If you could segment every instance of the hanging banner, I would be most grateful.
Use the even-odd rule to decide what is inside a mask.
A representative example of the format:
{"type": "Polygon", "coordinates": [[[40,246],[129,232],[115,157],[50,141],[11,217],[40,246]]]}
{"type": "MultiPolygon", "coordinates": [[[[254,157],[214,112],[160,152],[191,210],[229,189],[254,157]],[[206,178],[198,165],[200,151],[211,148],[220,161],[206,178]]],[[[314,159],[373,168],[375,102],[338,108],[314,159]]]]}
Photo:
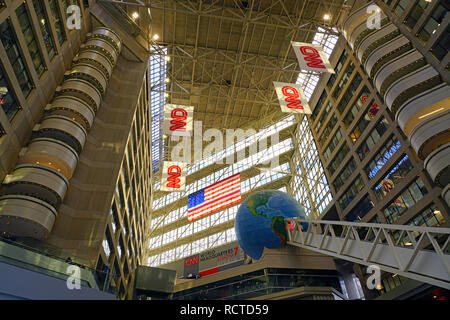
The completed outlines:
{"type": "Polygon", "coordinates": [[[322,72],[335,73],[335,72],[323,50],[321,46],[316,44],[305,43],[295,42],[291,42],[293,48],[298,60],[300,69],[302,70],[315,71],[322,72]]]}
{"type": "Polygon", "coordinates": [[[277,82],[273,82],[279,101],[282,112],[291,113],[308,114],[312,114],[310,107],[307,102],[303,91],[300,85],[296,84],[277,82]]]}
{"type": "Polygon", "coordinates": [[[186,167],[186,163],[178,162],[171,162],[165,161],[163,164],[163,169],[162,173],[161,186],[160,190],[165,191],[185,191],[186,185],[186,173],[187,169],[186,167]]]}
{"type": "Polygon", "coordinates": [[[174,104],[166,104],[165,108],[164,113],[163,134],[171,136],[190,136],[193,129],[193,114],[194,106],[186,106],[174,104]]]}

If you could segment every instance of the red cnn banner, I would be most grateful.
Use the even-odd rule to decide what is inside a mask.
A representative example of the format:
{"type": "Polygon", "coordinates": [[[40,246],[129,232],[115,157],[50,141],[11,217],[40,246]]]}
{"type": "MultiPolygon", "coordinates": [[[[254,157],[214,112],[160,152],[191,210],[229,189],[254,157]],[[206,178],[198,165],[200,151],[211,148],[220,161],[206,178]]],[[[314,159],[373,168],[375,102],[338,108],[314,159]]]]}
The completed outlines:
{"type": "Polygon", "coordinates": [[[172,162],[164,161],[163,166],[161,184],[161,191],[185,191],[186,185],[186,164],[181,162],[172,162]]]}
{"type": "Polygon", "coordinates": [[[315,71],[322,72],[335,73],[335,72],[323,50],[321,46],[316,44],[305,43],[297,42],[291,42],[294,51],[297,57],[299,64],[301,70],[315,71]]]}
{"type": "Polygon", "coordinates": [[[307,114],[311,114],[312,112],[307,102],[303,91],[300,85],[296,84],[277,82],[273,82],[279,101],[282,112],[291,113],[307,114]]]}
{"type": "Polygon", "coordinates": [[[193,129],[193,106],[186,106],[174,104],[166,104],[165,108],[164,113],[163,134],[171,136],[190,136],[193,129]]]}

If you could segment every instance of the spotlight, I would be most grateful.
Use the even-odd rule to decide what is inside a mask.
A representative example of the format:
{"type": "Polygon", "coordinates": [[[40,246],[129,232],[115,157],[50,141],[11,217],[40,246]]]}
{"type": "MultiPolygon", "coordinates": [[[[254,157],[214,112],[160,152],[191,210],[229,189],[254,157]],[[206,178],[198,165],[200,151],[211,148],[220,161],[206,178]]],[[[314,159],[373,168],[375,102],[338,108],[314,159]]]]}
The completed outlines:
{"type": "Polygon", "coordinates": [[[152,39],[156,41],[157,40],[159,39],[159,35],[158,34],[154,34],[152,38],[152,39]]]}
{"type": "Polygon", "coordinates": [[[331,19],[331,15],[329,14],[324,14],[323,19],[327,21],[331,19]]]}
{"type": "Polygon", "coordinates": [[[131,17],[132,17],[133,20],[136,20],[139,16],[138,12],[134,11],[136,12],[133,12],[131,17]]]}

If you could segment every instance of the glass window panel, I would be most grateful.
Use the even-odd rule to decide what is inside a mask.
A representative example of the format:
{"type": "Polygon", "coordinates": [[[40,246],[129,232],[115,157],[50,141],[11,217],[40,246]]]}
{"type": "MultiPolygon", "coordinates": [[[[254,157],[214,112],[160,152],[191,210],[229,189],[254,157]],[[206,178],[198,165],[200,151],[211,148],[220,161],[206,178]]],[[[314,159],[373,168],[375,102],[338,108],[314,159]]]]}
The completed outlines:
{"type": "Polygon", "coordinates": [[[446,1],[441,1],[436,7],[433,11],[431,15],[424,24],[420,30],[418,34],[418,38],[424,43],[428,41],[448,14],[450,7],[450,2],[446,1]]]}
{"type": "Polygon", "coordinates": [[[21,55],[15,35],[13,30],[10,24],[10,20],[8,19],[0,24],[0,37],[8,57],[25,98],[28,97],[32,90],[32,85],[31,78],[28,71],[25,66],[22,55],[21,55]]]}
{"type": "Polygon", "coordinates": [[[40,76],[43,74],[45,67],[44,69],[43,59],[38,47],[37,42],[35,38],[35,34],[33,30],[30,18],[26,8],[26,4],[22,4],[16,11],[20,26],[23,34],[35,68],[37,74],[40,76]]]}
{"type": "Polygon", "coordinates": [[[413,8],[408,15],[405,20],[405,24],[411,29],[413,29],[417,22],[421,17],[428,6],[430,2],[429,0],[417,0],[413,8]]]}
{"type": "Polygon", "coordinates": [[[427,191],[423,185],[421,178],[418,178],[412,183],[404,190],[393,200],[389,203],[387,207],[383,210],[383,214],[384,214],[388,223],[394,224],[398,219],[406,210],[414,205],[418,201],[423,198],[424,195],[427,194],[427,191]]]}
{"type": "Polygon", "coordinates": [[[52,38],[49,24],[42,0],[33,0],[33,4],[38,20],[39,25],[45,46],[46,46],[47,51],[50,61],[55,55],[55,46],[53,38],[52,38]]]}
{"type": "Polygon", "coordinates": [[[443,33],[436,42],[431,49],[432,54],[439,60],[443,60],[446,55],[450,52],[450,31],[448,27],[447,29],[443,31],[443,33]]]}
{"type": "Polygon", "coordinates": [[[402,16],[403,13],[407,7],[411,4],[412,0],[400,0],[396,6],[395,5],[394,11],[399,17],[402,16]]]}

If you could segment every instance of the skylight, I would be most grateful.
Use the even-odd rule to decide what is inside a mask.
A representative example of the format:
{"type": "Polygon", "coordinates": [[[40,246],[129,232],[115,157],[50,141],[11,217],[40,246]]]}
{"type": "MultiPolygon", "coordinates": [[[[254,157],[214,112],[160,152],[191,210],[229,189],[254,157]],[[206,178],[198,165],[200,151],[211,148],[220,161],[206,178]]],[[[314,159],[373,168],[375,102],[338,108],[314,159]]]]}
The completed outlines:
{"type": "Polygon", "coordinates": [[[151,89],[150,98],[151,117],[152,157],[152,168],[153,172],[158,171],[160,162],[163,161],[162,156],[164,153],[164,139],[162,139],[162,130],[161,125],[164,115],[164,108],[166,101],[165,92],[167,85],[164,81],[167,77],[166,70],[167,63],[165,58],[164,58],[167,53],[167,48],[157,47],[152,47],[152,50],[155,54],[150,55],[149,63],[150,77],[149,85],[151,89]]]}
{"type": "MultiPolygon", "coordinates": [[[[329,58],[338,40],[338,35],[330,34],[326,29],[319,27],[317,32],[312,43],[321,45],[327,57],[329,58]]],[[[320,74],[312,72],[307,72],[303,73],[300,73],[297,79],[296,83],[301,85],[304,91],[305,95],[308,100],[310,99],[319,80],[320,74]]],[[[337,28],[331,29],[337,33],[337,28]]]]}
{"type": "MultiPolygon", "coordinates": [[[[302,122],[297,131],[296,135],[299,153],[294,156],[293,161],[296,166],[296,173],[301,176],[294,176],[291,183],[291,187],[294,198],[304,206],[308,217],[315,218],[317,214],[321,214],[332,199],[331,193],[323,167],[320,161],[318,151],[316,146],[306,117],[303,117],[302,122]],[[303,167],[306,172],[301,172],[303,167]],[[307,190],[315,190],[314,192],[307,190]]],[[[321,45],[327,57],[329,58],[337,42],[338,36],[331,34],[323,28],[319,27],[312,43],[321,45]]],[[[300,73],[296,82],[301,85],[305,93],[306,99],[310,99],[319,81],[320,74],[310,72],[308,73],[300,73]]],[[[333,31],[338,32],[333,27],[333,31]]]]}

